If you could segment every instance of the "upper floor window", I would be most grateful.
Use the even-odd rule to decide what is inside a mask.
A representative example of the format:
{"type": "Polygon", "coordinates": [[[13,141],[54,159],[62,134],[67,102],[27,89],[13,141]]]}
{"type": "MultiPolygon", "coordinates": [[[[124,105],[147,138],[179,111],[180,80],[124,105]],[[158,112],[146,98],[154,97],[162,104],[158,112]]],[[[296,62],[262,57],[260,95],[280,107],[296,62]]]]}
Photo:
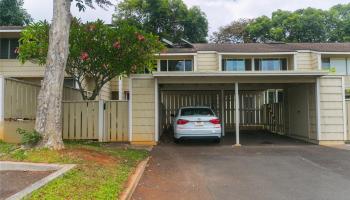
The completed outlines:
{"type": "Polygon", "coordinates": [[[350,75],[350,59],[344,58],[322,58],[322,69],[327,70],[328,70],[333,73],[340,75],[350,75]]]}
{"type": "Polygon", "coordinates": [[[330,58],[322,58],[322,69],[326,70],[330,70],[330,58]]]}
{"type": "Polygon", "coordinates": [[[222,62],[222,70],[225,71],[250,71],[251,69],[251,59],[223,59],[222,62]]]}
{"type": "Polygon", "coordinates": [[[193,61],[191,60],[161,60],[160,63],[160,70],[163,71],[193,71],[193,61]]]}
{"type": "Polygon", "coordinates": [[[14,51],[19,47],[19,44],[18,39],[13,39],[4,38],[0,39],[0,59],[16,59],[18,54],[14,51]]]}
{"type": "Polygon", "coordinates": [[[276,71],[287,70],[287,59],[285,58],[266,58],[262,59],[255,59],[255,70],[258,71],[276,71]]]}

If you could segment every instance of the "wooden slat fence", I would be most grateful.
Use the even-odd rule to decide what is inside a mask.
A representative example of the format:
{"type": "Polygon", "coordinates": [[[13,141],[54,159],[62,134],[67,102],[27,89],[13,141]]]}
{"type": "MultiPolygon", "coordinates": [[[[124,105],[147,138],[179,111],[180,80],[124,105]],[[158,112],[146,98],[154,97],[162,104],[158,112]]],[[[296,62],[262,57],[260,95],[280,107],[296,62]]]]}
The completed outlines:
{"type": "Polygon", "coordinates": [[[283,133],[285,132],[285,128],[284,109],[283,103],[269,103],[271,104],[266,104],[262,105],[262,119],[264,126],[265,129],[276,133],[283,133]]]}
{"type": "Polygon", "coordinates": [[[219,91],[172,91],[161,91],[161,111],[162,125],[161,129],[163,130],[169,128],[171,124],[171,114],[175,114],[175,113],[180,107],[191,106],[207,106],[211,107],[216,114],[221,118],[221,102],[220,97],[221,95],[219,91]]]}
{"type": "Polygon", "coordinates": [[[106,101],[105,106],[105,128],[106,140],[109,141],[114,142],[112,141],[124,142],[128,141],[128,101],[106,101]]]}
{"type": "MultiPolygon", "coordinates": [[[[221,91],[173,91],[168,90],[166,91],[161,91],[160,119],[162,124],[160,128],[161,130],[165,130],[170,127],[171,121],[171,114],[175,114],[175,113],[180,107],[187,106],[207,106],[211,107],[220,119],[224,119],[225,129],[233,129],[235,126],[235,94],[234,90],[224,90],[224,97],[223,105],[222,104],[222,96],[221,91]],[[224,118],[222,115],[222,106],[223,106],[224,114],[224,118]]],[[[261,115],[261,107],[263,104],[263,93],[260,91],[239,91],[240,105],[240,122],[241,126],[261,126],[262,128],[263,123],[261,115]]]]}
{"type": "MultiPolygon", "coordinates": [[[[5,119],[31,119],[31,120],[35,119],[37,103],[37,98],[40,89],[40,85],[25,81],[9,78],[5,78],[5,119]]],[[[63,92],[63,100],[83,100],[79,90],[72,88],[64,87],[63,92]]]]}
{"type": "Polygon", "coordinates": [[[99,101],[63,101],[63,139],[99,139],[98,132],[98,125],[99,105],[99,101]]]}
{"type": "MultiPolygon", "coordinates": [[[[240,126],[260,126],[264,124],[261,118],[261,107],[263,103],[263,93],[260,91],[239,91],[240,109],[240,126]]],[[[224,98],[225,128],[227,129],[235,127],[235,91],[224,91],[224,98]]]]}
{"type": "Polygon", "coordinates": [[[92,139],[96,140],[100,138],[106,142],[124,142],[128,141],[128,101],[103,101],[105,106],[102,106],[103,118],[102,125],[102,136],[100,137],[100,132],[99,115],[101,107],[99,105],[99,101],[63,101],[63,139],[73,139],[75,140],[92,139]]]}

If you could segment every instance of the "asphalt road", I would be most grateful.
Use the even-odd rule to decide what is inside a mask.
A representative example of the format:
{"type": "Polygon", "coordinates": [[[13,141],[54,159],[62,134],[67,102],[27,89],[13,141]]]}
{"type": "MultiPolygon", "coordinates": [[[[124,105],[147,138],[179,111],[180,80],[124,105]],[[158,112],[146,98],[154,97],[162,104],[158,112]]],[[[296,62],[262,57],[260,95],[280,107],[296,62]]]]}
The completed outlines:
{"type": "Polygon", "coordinates": [[[275,140],[272,144],[264,142],[259,145],[251,145],[233,148],[229,145],[205,143],[186,143],[178,145],[171,143],[161,144],[154,148],[151,154],[152,158],[132,198],[136,200],[142,199],[165,199],[170,200],[189,199],[193,200],[218,199],[263,200],[278,200],[313,199],[324,200],[329,199],[350,200],[350,151],[300,143],[295,143],[291,140],[280,145],[275,140]]]}

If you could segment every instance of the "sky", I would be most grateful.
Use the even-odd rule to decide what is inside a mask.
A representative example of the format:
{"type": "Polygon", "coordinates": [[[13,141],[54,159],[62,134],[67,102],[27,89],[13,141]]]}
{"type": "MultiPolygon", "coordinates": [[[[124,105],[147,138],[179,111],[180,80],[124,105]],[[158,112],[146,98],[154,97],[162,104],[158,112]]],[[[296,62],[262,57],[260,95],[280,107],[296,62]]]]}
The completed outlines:
{"type": "MultiPolygon", "coordinates": [[[[187,6],[198,6],[206,13],[209,24],[209,35],[220,27],[228,24],[235,19],[244,18],[252,18],[264,15],[271,16],[272,12],[278,9],[293,11],[301,8],[314,7],[314,8],[327,9],[337,4],[342,4],[349,3],[349,0],[183,0],[187,6]]],[[[51,20],[52,16],[52,4],[53,0],[24,0],[24,6],[34,19],[35,20],[51,20]]],[[[111,23],[111,17],[114,11],[114,7],[111,7],[107,10],[99,8],[92,10],[88,8],[85,12],[80,12],[73,4],[71,9],[74,16],[81,18],[84,21],[93,21],[97,19],[101,19],[107,23],[111,23]]]]}

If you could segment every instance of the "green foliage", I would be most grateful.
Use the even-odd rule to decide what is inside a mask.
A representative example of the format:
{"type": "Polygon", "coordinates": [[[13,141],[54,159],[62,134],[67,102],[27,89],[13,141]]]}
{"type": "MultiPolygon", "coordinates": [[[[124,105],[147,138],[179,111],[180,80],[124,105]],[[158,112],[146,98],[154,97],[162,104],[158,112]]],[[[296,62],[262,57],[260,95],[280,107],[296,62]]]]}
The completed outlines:
{"type": "Polygon", "coordinates": [[[21,26],[29,24],[32,20],[32,18],[31,17],[23,7],[23,0],[0,0],[0,26],[21,26]]]}
{"type": "Polygon", "coordinates": [[[0,155],[3,154],[7,154],[16,149],[17,148],[16,145],[3,142],[4,141],[0,140],[0,155]]]}
{"type": "MultiPolygon", "coordinates": [[[[145,66],[153,67],[154,56],[162,50],[163,46],[159,41],[158,37],[144,32],[136,27],[123,22],[121,22],[112,27],[104,24],[100,21],[86,23],[84,24],[77,20],[73,20],[71,26],[69,42],[70,46],[66,69],[66,73],[70,75],[77,82],[84,99],[89,99],[94,100],[103,86],[113,78],[117,76],[129,75],[131,73],[145,72],[145,66]],[[87,81],[93,81],[93,87],[91,96],[86,96],[83,85],[87,81]]],[[[49,24],[46,21],[32,24],[25,29],[20,40],[19,55],[19,59],[23,62],[29,60],[41,64],[45,64],[48,47],[49,24]]]]}
{"type": "Polygon", "coordinates": [[[36,145],[42,138],[41,134],[34,130],[32,131],[30,131],[18,128],[16,131],[17,131],[17,133],[21,135],[21,143],[25,145],[32,146],[36,145]]]}
{"type": "Polygon", "coordinates": [[[124,0],[119,3],[116,8],[116,12],[113,16],[113,23],[116,24],[122,21],[127,21],[127,23],[135,25],[148,32],[154,33],[160,37],[176,42],[183,38],[193,42],[206,42],[206,38],[208,33],[208,22],[205,14],[197,7],[192,7],[189,10],[182,0],[124,0]]]}
{"type": "Polygon", "coordinates": [[[49,25],[47,21],[39,21],[41,22],[32,23],[23,30],[22,30],[21,34],[21,38],[19,39],[20,45],[18,59],[23,63],[28,60],[41,65],[44,65],[46,61],[46,56],[48,51],[49,31],[49,25]]]}
{"type": "Polygon", "coordinates": [[[214,34],[210,37],[210,41],[214,43],[237,43],[250,42],[247,37],[246,27],[251,21],[252,20],[244,19],[240,19],[232,22],[228,25],[226,26],[220,27],[218,31],[213,33],[214,34]]]}
{"type": "MultiPolygon", "coordinates": [[[[271,17],[263,16],[253,19],[243,26],[243,30],[237,31],[233,28],[228,29],[224,27],[220,29],[218,33],[214,33],[212,41],[217,42],[232,42],[231,38],[239,38],[238,42],[251,42],[249,41],[258,42],[276,41],[291,42],[345,42],[350,41],[350,2],[349,4],[337,5],[328,10],[324,10],[312,8],[300,9],[293,12],[280,10],[273,12],[271,17]],[[243,39],[241,39],[243,35],[247,36],[243,39]]],[[[231,25],[241,27],[239,23],[234,23],[231,25]]],[[[233,40],[233,42],[237,42],[237,40],[233,40]]]]}
{"type": "MultiPolygon", "coordinates": [[[[33,149],[27,150],[19,149],[8,152],[2,157],[0,157],[1,160],[25,161],[34,162],[57,163],[69,163],[77,164],[77,166],[62,176],[52,181],[43,187],[35,191],[24,199],[116,199],[120,195],[129,176],[140,161],[146,158],[149,154],[148,151],[127,149],[119,147],[109,147],[100,143],[88,141],[90,142],[73,142],[65,143],[66,149],[62,151],[57,151],[46,149],[33,149]],[[98,159],[102,157],[102,162],[98,159]]],[[[8,144],[0,141],[0,150],[5,148],[8,144]]]]}

